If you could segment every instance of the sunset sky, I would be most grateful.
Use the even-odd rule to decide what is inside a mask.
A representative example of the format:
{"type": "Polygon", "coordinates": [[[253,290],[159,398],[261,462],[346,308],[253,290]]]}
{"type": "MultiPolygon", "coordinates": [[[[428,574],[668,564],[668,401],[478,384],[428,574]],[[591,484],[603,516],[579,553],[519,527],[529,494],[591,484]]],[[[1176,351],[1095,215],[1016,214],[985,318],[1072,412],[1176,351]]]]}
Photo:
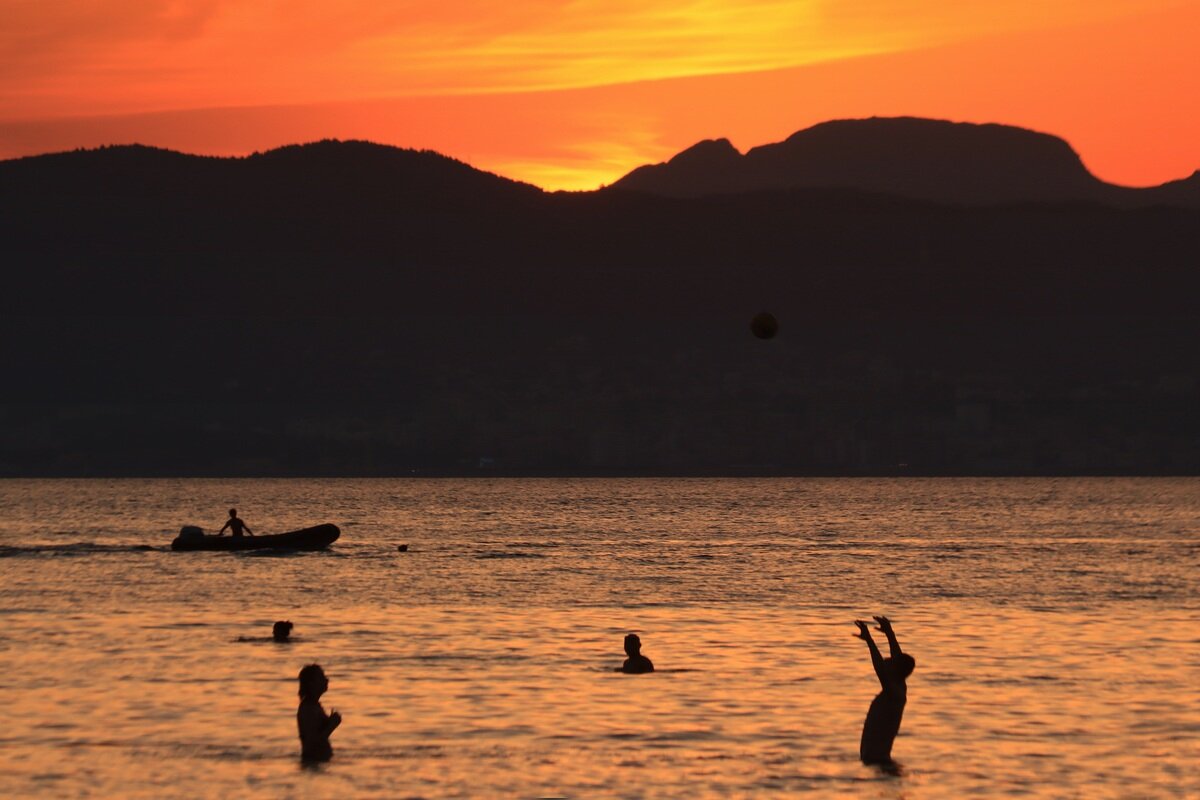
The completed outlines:
{"type": "Polygon", "coordinates": [[[0,158],[115,143],[138,142],[205,154],[241,154],[319,138],[356,138],[439,151],[485,169],[550,188],[586,189],[610,182],[640,164],[660,161],[703,138],[727,137],[743,151],[831,118],[907,115],[1020,125],[1067,138],[1098,177],[1118,183],[1144,186],[1187,176],[1200,167],[1200,0],[732,0],[289,0],[0,0],[0,158]]]}

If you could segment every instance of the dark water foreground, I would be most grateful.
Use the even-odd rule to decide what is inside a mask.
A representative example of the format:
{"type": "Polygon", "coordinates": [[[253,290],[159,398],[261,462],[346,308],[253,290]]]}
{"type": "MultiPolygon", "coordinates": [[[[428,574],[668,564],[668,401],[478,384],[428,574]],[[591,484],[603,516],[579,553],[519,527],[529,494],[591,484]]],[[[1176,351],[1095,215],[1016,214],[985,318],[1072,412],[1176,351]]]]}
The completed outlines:
{"type": "Polygon", "coordinates": [[[5,697],[0,792],[9,796],[607,797],[788,796],[891,797],[1184,797],[1200,793],[1200,707],[1195,687],[1200,668],[1200,482],[1195,479],[789,480],[487,480],[6,481],[0,483],[0,674],[5,697]],[[850,620],[885,611],[918,663],[895,755],[906,767],[903,777],[884,776],[857,762],[858,733],[877,684],[850,620]],[[218,527],[231,504],[261,533],[333,520],[344,532],[331,552],[312,554],[171,553],[166,546],[181,523],[218,527]],[[332,683],[324,704],[343,713],[332,763],[317,772],[300,770],[294,720],[296,671],[311,660],[324,664],[332,683]],[[613,674],[628,631],[637,631],[660,673],[635,678],[613,674]],[[296,622],[293,644],[262,642],[276,618],[296,622]]]}

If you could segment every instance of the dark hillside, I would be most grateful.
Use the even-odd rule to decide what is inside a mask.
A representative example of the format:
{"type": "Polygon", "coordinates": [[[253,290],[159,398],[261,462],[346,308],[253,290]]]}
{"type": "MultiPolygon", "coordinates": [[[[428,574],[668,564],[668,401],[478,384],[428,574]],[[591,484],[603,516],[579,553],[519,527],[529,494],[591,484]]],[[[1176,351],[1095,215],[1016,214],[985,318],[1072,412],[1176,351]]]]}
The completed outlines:
{"type": "Polygon", "coordinates": [[[794,188],[842,188],[950,203],[988,205],[1028,202],[1086,202],[1128,206],[1160,203],[1200,208],[1200,185],[1194,180],[1148,189],[1129,189],[1103,183],[1090,174],[1070,145],[1056,137],[1006,125],[981,125],[912,118],[877,118],[828,122],[797,132],[782,142],[755,147],[742,156],[725,140],[701,142],[665,163],[638,168],[612,185],[611,189],[640,191],[662,196],[688,197],[794,188]]]}
{"type": "MultiPolygon", "coordinates": [[[[398,474],[411,472],[937,473],[1192,472],[1200,470],[1200,359],[1197,354],[1200,236],[1199,212],[1165,205],[1131,208],[1091,202],[954,204],[851,189],[792,188],[682,199],[619,191],[551,195],[440,156],[361,143],[322,142],[239,159],[199,158],[133,146],[0,163],[0,237],[5,291],[0,299],[0,367],[9,378],[0,411],[0,472],[7,474],[398,474]],[[782,332],[772,341],[754,340],[746,326],[762,308],[777,314],[782,332]]],[[[715,143],[689,156],[709,166],[729,161],[731,148],[715,143]]]]}

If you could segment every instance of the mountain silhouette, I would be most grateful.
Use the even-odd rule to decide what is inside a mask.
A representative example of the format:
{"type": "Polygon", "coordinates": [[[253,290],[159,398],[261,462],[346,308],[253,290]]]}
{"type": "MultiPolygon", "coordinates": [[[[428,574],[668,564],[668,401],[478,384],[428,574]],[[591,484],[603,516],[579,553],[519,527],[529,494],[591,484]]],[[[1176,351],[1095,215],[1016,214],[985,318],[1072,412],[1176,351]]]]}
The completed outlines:
{"type": "MultiPolygon", "coordinates": [[[[482,463],[518,473],[892,474],[899,464],[930,474],[1193,473],[1200,471],[1200,358],[1195,349],[1200,291],[1200,214],[1191,204],[1200,175],[1145,191],[1098,185],[1059,140],[1013,129],[988,130],[971,154],[1009,149],[1009,177],[967,159],[972,182],[946,168],[958,199],[905,196],[894,184],[931,187],[922,165],[942,152],[913,143],[889,148],[903,162],[883,169],[888,151],[847,133],[847,151],[870,153],[890,184],[764,187],[740,183],[749,157],[720,139],[690,149],[666,166],[696,180],[696,197],[664,197],[647,191],[545,192],[433,153],[355,142],[320,141],[240,158],[197,157],[141,146],[112,147],[0,162],[0,368],[7,380],[0,406],[0,474],[398,474],[476,471],[482,463]],[[1052,175],[1055,192],[1117,192],[1108,200],[1043,191],[1041,203],[1018,191],[1036,174],[1052,175]],[[752,336],[749,321],[761,310],[775,315],[780,332],[768,342],[752,336]],[[713,175],[736,192],[699,189],[713,175]]],[[[755,157],[781,174],[813,138],[803,132],[755,157]]]]}
{"type": "Polygon", "coordinates": [[[183,193],[199,198],[231,187],[235,182],[241,190],[281,193],[335,193],[349,190],[381,202],[404,197],[502,202],[508,199],[541,194],[538,188],[485,172],[436,152],[405,149],[362,141],[325,140],[303,145],[291,145],[241,158],[204,157],[139,145],[112,146],[0,161],[0,176],[10,191],[26,182],[38,192],[66,191],[72,193],[142,196],[183,193]]]}
{"type": "Polygon", "coordinates": [[[876,118],[826,122],[796,133],[783,142],[755,147],[742,156],[727,140],[703,141],[665,163],[638,167],[610,187],[672,197],[691,197],[796,188],[842,188],[950,203],[995,204],[1022,202],[1095,202],[1126,205],[1163,203],[1200,207],[1200,178],[1148,189],[1131,189],[1107,184],[1094,177],[1067,143],[1056,137],[1005,125],[982,125],[913,118],[876,118]]]}
{"type": "Polygon", "coordinates": [[[1141,190],[1129,190],[1134,192],[1143,193],[1146,198],[1157,204],[1169,206],[1200,208],[1200,170],[1196,170],[1190,177],[1166,183],[1160,186],[1141,190]]]}

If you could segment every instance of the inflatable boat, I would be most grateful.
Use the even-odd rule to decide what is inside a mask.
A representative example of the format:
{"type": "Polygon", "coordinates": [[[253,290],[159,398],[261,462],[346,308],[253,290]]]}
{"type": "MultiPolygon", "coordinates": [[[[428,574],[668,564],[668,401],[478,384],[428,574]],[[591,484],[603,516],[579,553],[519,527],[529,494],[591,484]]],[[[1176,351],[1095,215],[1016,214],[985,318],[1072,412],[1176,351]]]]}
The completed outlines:
{"type": "Polygon", "coordinates": [[[324,549],[339,538],[340,530],[336,525],[327,523],[291,532],[267,535],[228,536],[206,535],[196,526],[185,526],[171,544],[171,549],[178,551],[225,551],[261,549],[314,550],[324,549]]]}

